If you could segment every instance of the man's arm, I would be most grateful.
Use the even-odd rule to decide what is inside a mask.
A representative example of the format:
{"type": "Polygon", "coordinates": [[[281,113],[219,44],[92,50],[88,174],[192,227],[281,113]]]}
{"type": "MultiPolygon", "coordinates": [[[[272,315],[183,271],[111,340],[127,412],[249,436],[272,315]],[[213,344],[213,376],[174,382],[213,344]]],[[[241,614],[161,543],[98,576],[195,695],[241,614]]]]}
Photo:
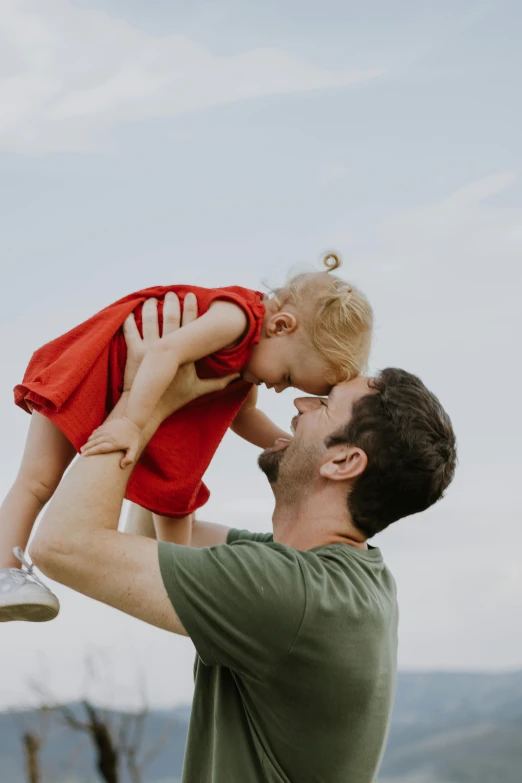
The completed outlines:
{"type": "MultiPolygon", "coordinates": [[[[63,479],[41,521],[31,547],[32,560],[48,576],[82,593],[163,629],[186,635],[186,631],[178,618],[164,587],[158,561],[158,545],[155,541],[118,532],[117,527],[127,483],[134,467],[120,468],[120,452],[77,459],[63,479]]],[[[156,410],[155,415],[143,429],[142,450],[165,418],[194,398],[226,386],[230,379],[199,380],[192,363],[182,367],[156,410]]],[[[122,416],[125,412],[127,398],[125,393],[110,417],[122,416]]]]}
{"type": "MultiPolygon", "coordinates": [[[[164,587],[158,564],[157,541],[123,534],[116,530],[131,468],[121,469],[119,452],[105,455],[78,459],[63,479],[39,526],[30,550],[33,561],[47,576],[86,595],[159,627],[183,635],[187,634],[174,610],[164,587]]],[[[144,429],[144,439],[147,443],[157,428],[157,422],[152,422],[144,429]]]]}

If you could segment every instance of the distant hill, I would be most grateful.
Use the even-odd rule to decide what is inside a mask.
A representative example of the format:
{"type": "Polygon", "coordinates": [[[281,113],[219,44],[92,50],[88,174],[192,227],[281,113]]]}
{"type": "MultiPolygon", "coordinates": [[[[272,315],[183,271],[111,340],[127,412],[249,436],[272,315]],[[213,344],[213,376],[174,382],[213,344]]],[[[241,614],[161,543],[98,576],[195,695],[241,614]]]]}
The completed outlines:
{"type": "MultiPolygon", "coordinates": [[[[522,672],[504,674],[426,673],[400,673],[391,733],[380,776],[381,783],[522,783],[522,672]]],[[[46,738],[42,755],[45,777],[42,783],[100,783],[94,772],[92,752],[87,739],[63,727],[53,714],[46,718],[46,738]]],[[[153,711],[146,726],[144,747],[151,747],[159,737],[168,736],[168,741],[146,769],[145,783],[176,783],[180,778],[189,717],[189,707],[169,711],[153,711]]],[[[23,770],[21,740],[22,731],[37,727],[39,718],[35,711],[0,713],[0,783],[26,783],[23,770]]],[[[71,705],[71,709],[80,714],[80,705],[71,705]]],[[[124,773],[121,783],[129,783],[124,773]]]]}
{"type": "Polygon", "coordinates": [[[413,783],[522,783],[522,672],[506,674],[422,673],[404,673],[399,676],[391,733],[381,773],[382,782],[413,783]]]}

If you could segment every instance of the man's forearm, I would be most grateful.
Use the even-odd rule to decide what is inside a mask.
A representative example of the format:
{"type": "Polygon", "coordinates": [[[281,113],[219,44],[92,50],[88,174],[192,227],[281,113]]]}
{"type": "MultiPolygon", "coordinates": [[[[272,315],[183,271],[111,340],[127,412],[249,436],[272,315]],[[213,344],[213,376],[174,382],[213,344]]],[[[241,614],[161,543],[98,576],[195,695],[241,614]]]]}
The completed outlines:
{"type": "MultiPolygon", "coordinates": [[[[126,486],[132,468],[120,469],[120,453],[115,453],[78,459],[64,478],[43,518],[30,551],[34,563],[49,577],[83,594],[160,628],[186,636],[185,630],[173,607],[163,584],[158,557],[157,541],[121,533],[116,530],[126,486]]],[[[144,430],[143,448],[156,430],[159,422],[151,420],[144,430]]],[[[120,414],[126,404],[124,399],[112,415],[120,414]]]]}
{"type": "MultiPolygon", "coordinates": [[[[62,554],[84,544],[94,534],[98,535],[103,531],[113,531],[117,528],[127,484],[134,466],[120,468],[121,452],[78,458],[63,479],[40,523],[31,548],[33,558],[42,559],[51,550],[62,554]]],[[[140,455],[162,422],[159,417],[150,419],[143,431],[140,455]]],[[[108,418],[114,418],[125,414],[128,394],[124,393],[108,418]]]]}

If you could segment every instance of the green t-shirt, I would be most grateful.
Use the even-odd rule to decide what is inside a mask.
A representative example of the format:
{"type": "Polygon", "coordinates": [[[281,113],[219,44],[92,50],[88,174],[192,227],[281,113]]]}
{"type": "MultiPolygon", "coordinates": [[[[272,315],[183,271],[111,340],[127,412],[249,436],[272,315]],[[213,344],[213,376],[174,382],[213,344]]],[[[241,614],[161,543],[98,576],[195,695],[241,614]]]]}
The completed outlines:
{"type": "Polygon", "coordinates": [[[387,735],[395,687],[398,615],[395,583],[377,548],[362,550],[346,544],[331,544],[303,552],[272,541],[272,536],[231,529],[226,544],[200,549],[160,542],[159,559],[164,584],[175,609],[196,648],[195,689],[182,782],[188,783],[371,783],[376,777],[387,735]]]}

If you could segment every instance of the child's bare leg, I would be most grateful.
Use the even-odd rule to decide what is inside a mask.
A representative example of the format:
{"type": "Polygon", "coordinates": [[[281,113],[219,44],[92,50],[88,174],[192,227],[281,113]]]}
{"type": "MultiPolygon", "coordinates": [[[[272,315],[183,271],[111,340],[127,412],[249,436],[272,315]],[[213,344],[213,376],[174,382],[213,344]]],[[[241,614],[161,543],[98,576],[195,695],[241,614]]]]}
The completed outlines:
{"type": "Polygon", "coordinates": [[[169,542],[190,545],[193,519],[193,514],[181,519],[174,519],[154,514],[138,505],[132,503],[123,527],[124,532],[169,542]]]}
{"type": "Polygon", "coordinates": [[[188,546],[191,544],[192,530],[192,526],[194,518],[194,513],[182,518],[176,519],[153,514],[154,524],[158,540],[172,543],[181,544],[188,546]]]}
{"type": "Polygon", "coordinates": [[[13,547],[18,546],[25,549],[37,516],[54,493],[66,469],[75,455],[75,449],[55,424],[41,414],[33,412],[21,465],[17,478],[0,508],[0,568],[20,567],[20,563],[14,556],[12,552],[13,547]]]}
{"type": "Polygon", "coordinates": [[[156,539],[156,533],[154,525],[152,512],[134,503],[131,503],[126,519],[123,525],[123,532],[141,536],[156,539]]]}

